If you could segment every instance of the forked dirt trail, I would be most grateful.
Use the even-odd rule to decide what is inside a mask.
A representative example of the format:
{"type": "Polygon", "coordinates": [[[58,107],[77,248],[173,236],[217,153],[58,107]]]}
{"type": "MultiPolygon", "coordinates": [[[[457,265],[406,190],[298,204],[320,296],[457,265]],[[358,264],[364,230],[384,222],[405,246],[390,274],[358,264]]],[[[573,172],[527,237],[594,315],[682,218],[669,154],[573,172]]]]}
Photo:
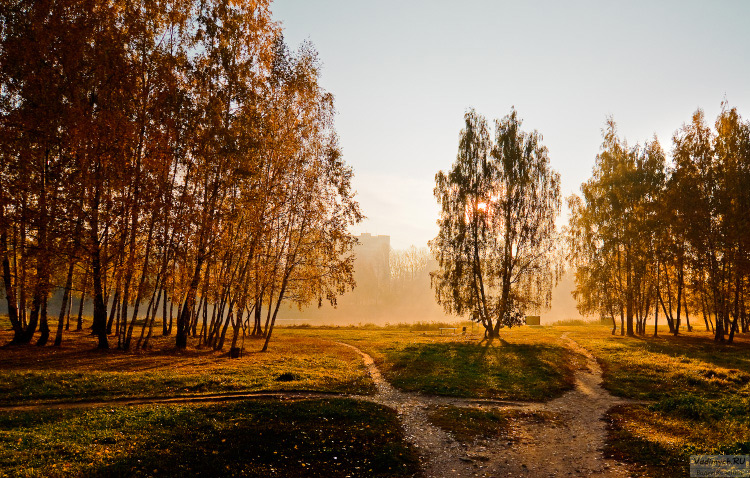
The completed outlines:
{"type": "Polygon", "coordinates": [[[561,338],[570,348],[586,357],[587,365],[576,372],[576,387],[559,398],[546,403],[533,403],[519,404],[478,400],[435,397],[397,391],[384,380],[371,357],[355,347],[341,343],[358,351],[362,356],[377,387],[378,393],[375,397],[360,397],[397,409],[408,440],[420,450],[426,477],[431,478],[456,477],[601,477],[625,478],[631,475],[623,465],[603,457],[602,450],[606,434],[605,422],[601,419],[608,409],[616,405],[635,402],[614,397],[601,387],[602,371],[595,359],[590,353],[564,334],[561,338]],[[429,422],[426,410],[435,405],[450,405],[463,407],[500,408],[550,412],[556,416],[555,420],[521,421],[516,430],[521,437],[516,440],[479,440],[472,444],[464,445],[458,443],[446,432],[429,422]]]}
{"type": "MultiPolygon", "coordinates": [[[[546,403],[522,403],[493,400],[469,399],[429,396],[398,391],[385,380],[370,356],[352,345],[336,342],[359,352],[377,388],[377,395],[351,397],[383,404],[397,411],[407,440],[419,449],[425,478],[477,477],[522,477],[527,478],[546,477],[602,477],[625,478],[631,475],[622,464],[604,458],[601,451],[605,441],[606,429],[602,418],[608,409],[616,405],[639,402],[614,397],[601,387],[602,371],[595,359],[590,353],[564,334],[561,338],[569,348],[586,357],[586,366],[577,371],[575,388],[558,398],[546,403]],[[521,419],[514,425],[514,439],[482,439],[470,444],[460,444],[448,433],[430,422],[427,415],[430,410],[443,405],[489,409],[507,409],[554,414],[555,420],[521,419]]],[[[277,392],[222,393],[194,396],[160,397],[31,404],[27,405],[0,406],[0,411],[79,408],[103,406],[127,406],[158,403],[170,404],[272,398],[286,400],[339,397],[346,395],[335,393],[281,391],[277,392]]]]}

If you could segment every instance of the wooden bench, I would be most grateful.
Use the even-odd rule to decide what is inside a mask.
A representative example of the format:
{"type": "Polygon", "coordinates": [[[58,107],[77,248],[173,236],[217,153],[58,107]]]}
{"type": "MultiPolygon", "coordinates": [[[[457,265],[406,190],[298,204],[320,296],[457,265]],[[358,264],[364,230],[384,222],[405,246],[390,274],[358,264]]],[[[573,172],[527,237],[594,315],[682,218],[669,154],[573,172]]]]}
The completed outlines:
{"type": "Polygon", "coordinates": [[[456,333],[457,328],[440,328],[440,335],[443,335],[443,331],[453,330],[453,335],[457,334],[456,333]]]}

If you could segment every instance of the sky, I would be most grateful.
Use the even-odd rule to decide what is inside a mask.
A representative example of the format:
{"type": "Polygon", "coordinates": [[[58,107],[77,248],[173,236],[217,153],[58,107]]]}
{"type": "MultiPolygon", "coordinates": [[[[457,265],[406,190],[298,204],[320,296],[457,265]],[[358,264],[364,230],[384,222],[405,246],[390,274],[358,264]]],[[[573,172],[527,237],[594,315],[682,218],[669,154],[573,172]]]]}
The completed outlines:
{"type": "Polygon", "coordinates": [[[524,122],[523,129],[541,132],[553,168],[561,173],[563,197],[579,191],[580,184],[590,177],[607,116],[612,116],[629,144],[641,143],[656,136],[668,152],[673,134],[700,107],[713,124],[724,98],[744,116],[750,118],[750,1],[562,1],[324,0],[275,0],[271,7],[276,20],[282,23],[285,39],[292,49],[305,40],[314,43],[322,63],[321,85],[336,97],[336,126],[344,156],[354,171],[353,185],[366,219],[352,231],[390,235],[392,248],[422,247],[437,234],[438,205],[432,193],[436,172],[449,169],[455,159],[464,112],[473,107],[490,121],[504,117],[514,106],[524,122]]]}

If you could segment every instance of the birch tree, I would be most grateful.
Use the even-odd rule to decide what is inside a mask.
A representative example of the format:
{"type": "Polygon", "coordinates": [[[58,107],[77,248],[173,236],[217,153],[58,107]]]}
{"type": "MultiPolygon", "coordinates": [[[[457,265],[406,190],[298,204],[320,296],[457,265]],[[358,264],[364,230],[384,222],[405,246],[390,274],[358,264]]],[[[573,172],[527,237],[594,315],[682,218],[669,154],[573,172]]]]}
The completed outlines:
{"type": "Polygon", "coordinates": [[[521,123],[515,110],[501,120],[495,121],[495,141],[491,142],[486,120],[471,109],[465,116],[465,128],[461,131],[457,158],[450,171],[437,173],[435,193],[442,210],[438,220],[439,235],[429,243],[439,263],[439,270],[431,275],[437,299],[447,312],[467,316],[484,326],[487,338],[497,338],[500,328],[522,324],[526,310],[538,310],[548,306],[558,270],[557,236],[554,222],[561,206],[559,174],[551,169],[546,147],[541,144],[541,135],[535,131],[528,133],[521,130],[521,123]]]}

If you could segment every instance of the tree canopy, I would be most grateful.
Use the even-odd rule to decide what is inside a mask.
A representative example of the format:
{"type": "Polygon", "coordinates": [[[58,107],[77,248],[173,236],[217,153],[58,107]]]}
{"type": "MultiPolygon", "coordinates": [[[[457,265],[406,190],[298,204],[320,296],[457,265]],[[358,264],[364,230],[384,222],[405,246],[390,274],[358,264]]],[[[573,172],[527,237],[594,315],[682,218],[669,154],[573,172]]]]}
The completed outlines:
{"type": "Polygon", "coordinates": [[[661,311],[671,332],[678,335],[683,320],[690,331],[690,313],[700,313],[707,330],[714,331],[716,340],[732,339],[735,331],[750,331],[746,294],[749,260],[747,238],[749,234],[747,212],[750,202],[750,123],[742,119],[737,110],[724,103],[713,130],[706,124],[703,111],[697,110],[690,121],[674,132],[670,162],[657,140],[630,147],[618,137],[614,121],[610,119],[604,131],[604,140],[591,178],[581,186],[582,195],[568,198],[571,213],[568,237],[572,261],[576,269],[576,294],[580,311],[611,317],[616,330],[615,317],[620,316],[622,334],[645,334],[646,318],[653,313],[656,326],[661,311]]]}
{"type": "Polygon", "coordinates": [[[172,333],[172,317],[176,317],[176,346],[184,349],[191,334],[199,344],[222,348],[229,325],[235,342],[241,329],[269,339],[281,301],[301,303],[329,300],[353,286],[350,225],[362,219],[351,185],[352,171],[343,160],[333,122],[334,98],[319,85],[320,66],[315,49],[307,42],[294,52],[285,45],[279,25],[270,17],[269,1],[136,1],[10,0],[0,9],[0,249],[4,286],[16,343],[28,343],[39,330],[38,345],[46,344],[49,334],[47,303],[52,291],[64,289],[55,343],[59,343],[72,294],[94,298],[93,331],[100,347],[107,348],[113,329],[118,348],[129,349],[136,320],[146,314],[136,346],[147,346],[161,304],[164,334],[172,333]]]}
{"type": "Polygon", "coordinates": [[[535,131],[528,133],[521,130],[521,121],[514,109],[501,120],[495,120],[494,143],[485,118],[470,109],[465,116],[465,126],[460,134],[457,158],[450,171],[436,174],[435,196],[441,207],[438,236],[429,243],[438,261],[439,269],[431,275],[437,299],[447,312],[467,316],[484,326],[488,337],[496,337],[502,327],[522,324],[526,310],[536,310],[548,306],[558,269],[555,220],[561,208],[559,174],[550,168],[547,150],[541,143],[541,135],[535,131]]]}

